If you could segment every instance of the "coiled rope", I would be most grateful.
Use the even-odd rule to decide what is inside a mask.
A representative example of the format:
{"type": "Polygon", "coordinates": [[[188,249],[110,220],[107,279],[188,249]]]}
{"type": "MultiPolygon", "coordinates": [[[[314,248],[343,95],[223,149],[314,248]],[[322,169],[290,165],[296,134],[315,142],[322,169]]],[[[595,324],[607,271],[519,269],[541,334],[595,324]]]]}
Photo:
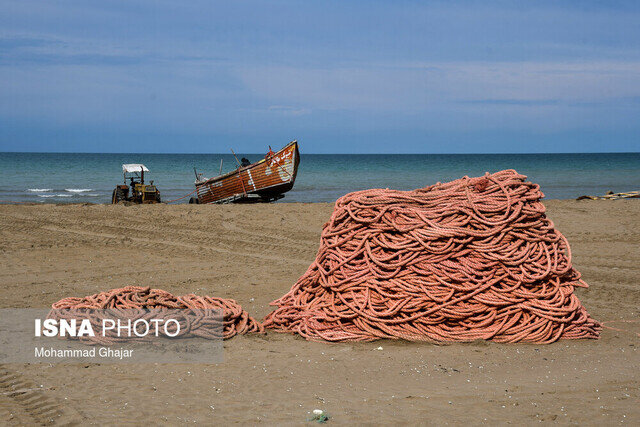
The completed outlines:
{"type": "MultiPolygon", "coordinates": [[[[103,318],[109,318],[111,314],[122,319],[166,319],[179,317],[180,329],[178,337],[195,336],[211,339],[218,338],[228,339],[238,334],[264,331],[263,326],[254,319],[233,300],[207,296],[199,296],[192,294],[177,296],[163,290],[136,286],[128,286],[83,297],[68,297],[54,303],[48,317],[54,319],[89,319],[93,325],[100,326],[103,318]],[[221,319],[219,312],[220,308],[223,312],[221,319]]],[[[98,334],[94,337],[82,337],[82,341],[94,344],[107,344],[116,342],[133,341],[128,337],[121,337],[114,331],[107,331],[106,337],[98,334]]],[[[140,341],[148,340],[147,336],[140,339],[140,341]]]]}
{"type": "Polygon", "coordinates": [[[571,264],[571,253],[568,242],[545,215],[545,208],[539,200],[543,195],[538,185],[525,181],[525,177],[511,169],[477,178],[465,178],[413,191],[401,191],[376,189],[350,193],[337,200],[333,214],[323,228],[320,246],[315,261],[286,295],[271,303],[277,308],[265,318],[264,326],[278,331],[297,333],[309,340],[342,341],[368,341],[383,338],[438,342],[470,341],[480,339],[502,342],[525,342],[548,343],[561,339],[598,338],[601,326],[590,317],[573,292],[575,287],[588,287],[571,264]]]}

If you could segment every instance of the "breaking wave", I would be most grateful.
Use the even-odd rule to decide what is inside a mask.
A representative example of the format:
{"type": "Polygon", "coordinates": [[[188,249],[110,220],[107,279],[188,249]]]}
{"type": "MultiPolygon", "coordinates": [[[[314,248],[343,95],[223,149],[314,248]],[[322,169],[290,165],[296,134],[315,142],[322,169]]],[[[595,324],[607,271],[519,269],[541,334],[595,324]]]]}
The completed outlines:
{"type": "Polygon", "coordinates": [[[92,191],[92,189],[75,189],[71,188],[69,189],[65,189],[65,191],[73,193],[80,193],[92,191]]]}

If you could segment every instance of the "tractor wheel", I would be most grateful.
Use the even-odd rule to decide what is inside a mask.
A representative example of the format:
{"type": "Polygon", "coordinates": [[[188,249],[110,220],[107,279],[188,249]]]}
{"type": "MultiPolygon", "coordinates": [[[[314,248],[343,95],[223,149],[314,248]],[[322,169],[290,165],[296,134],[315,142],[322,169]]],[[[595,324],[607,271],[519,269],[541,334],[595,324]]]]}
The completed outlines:
{"type": "Polygon", "coordinates": [[[189,200],[189,204],[199,204],[199,199],[195,197],[191,197],[189,200]]]}
{"type": "Polygon", "coordinates": [[[114,190],[112,194],[112,204],[116,204],[120,202],[125,201],[125,195],[122,189],[118,188],[114,189],[114,190]]]}
{"type": "Polygon", "coordinates": [[[161,197],[159,193],[157,193],[156,196],[156,202],[158,203],[162,203],[161,201],[161,197]]]}

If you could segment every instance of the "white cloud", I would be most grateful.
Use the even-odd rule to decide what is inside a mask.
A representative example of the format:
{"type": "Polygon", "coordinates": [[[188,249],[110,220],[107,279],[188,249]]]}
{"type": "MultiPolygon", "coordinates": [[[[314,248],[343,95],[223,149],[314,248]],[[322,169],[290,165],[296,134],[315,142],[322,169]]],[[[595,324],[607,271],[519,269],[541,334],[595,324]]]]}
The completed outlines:
{"type": "Polygon", "coordinates": [[[621,97],[640,96],[640,62],[592,62],[578,63],[548,62],[539,63],[533,62],[453,63],[418,63],[394,65],[371,65],[347,68],[322,68],[266,67],[239,69],[238,73],[246,86],[254,95],[283,104],[300,104],[322,109],[363,109],[373,111],[405,111],[440,108],[444,104],[452,104],[488,100],[511,100],[525,105],[529,102],[537,107],[559,103],[590,102],[621,97]]]}
{"type": "Polygon", "coordinates": [[[284,115],[297,116],[305,115],[311,113],[310,109],[304,108],[298,108],[291,106],[276,105],[272,105],[268,107],[268,111],[280,113],[284,115]]]}

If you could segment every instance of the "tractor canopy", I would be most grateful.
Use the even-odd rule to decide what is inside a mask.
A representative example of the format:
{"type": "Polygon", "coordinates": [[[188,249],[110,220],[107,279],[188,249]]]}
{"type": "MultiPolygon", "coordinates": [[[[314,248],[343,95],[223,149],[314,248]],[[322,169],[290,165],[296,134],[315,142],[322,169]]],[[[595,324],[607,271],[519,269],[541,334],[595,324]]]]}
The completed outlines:
{"type": "Polygon", "coordinates": [[[142,164],[123,164],[122,167],[124,177],[125,185],[128,178],[132,178],[136,181],[138,181],[143,184],[144,182],[144,172],[149,172],[148,168],[142,164]]]}
{"type": "Polygon", "coordinates": [[[145,165],[141,164],[124,164],[122,165],[123,173],[146,172],[149,172],[149,170],[145,165]]]}

